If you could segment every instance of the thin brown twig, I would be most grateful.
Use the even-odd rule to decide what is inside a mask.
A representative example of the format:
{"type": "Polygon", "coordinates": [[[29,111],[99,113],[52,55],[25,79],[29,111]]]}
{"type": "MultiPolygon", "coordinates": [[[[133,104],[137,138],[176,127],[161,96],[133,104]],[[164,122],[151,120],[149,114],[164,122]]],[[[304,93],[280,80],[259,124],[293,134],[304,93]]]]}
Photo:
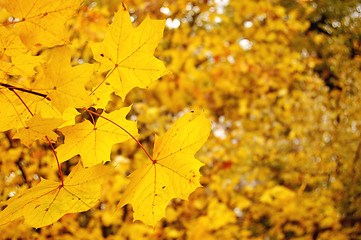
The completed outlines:
{"type": "Polygon", "coordinates": [[[48,100],[50,100],[47,96],[47,95],[42,93],[36,92],[32,90],[27,89],[14,86],[10,85],[11,84],[0,83],[0,87],[1,86],[8,88],[11,92],[13,90],[17,90],[31,94],[36,95],[42,97],[43,97],[48,100]]]}
{"type": "Polygon", "coordinates": [[[44,137],[46,138],[48,142],[51,147],[56,159],[57,163],[60,176],[62,185],[63,187],[64,185],[63,177],[59,161],[57,155],[53,146],[51,142],[47,136],[44,137]]]}

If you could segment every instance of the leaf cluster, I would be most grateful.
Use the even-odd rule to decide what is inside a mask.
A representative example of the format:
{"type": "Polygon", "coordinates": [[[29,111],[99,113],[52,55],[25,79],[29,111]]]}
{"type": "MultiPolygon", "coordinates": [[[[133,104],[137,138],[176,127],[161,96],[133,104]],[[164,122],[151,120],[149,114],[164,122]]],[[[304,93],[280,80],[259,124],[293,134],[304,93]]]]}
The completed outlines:
{"type": "MultiPolygon", "coordinates": [[[[186,199],[190,193],[199,187],[199,168],[203,165],[193,157],[209,136],[210,122],[202,115],[198,116],[192,112],[185,115],[163,136],[156,139],[153,158],[137,139],[138,133],[137,122],[125,119],[132,107],[122,107],[112,111],[106,108],[111,96],[118,96],[124,101],[127,94],[135,87],[146,88],[152,82],[169,73],[163,62],[156,58],[153,54],[163,35],[164,21],[147,18],[138,26],[134,28],[128,11],[123,3],[115,14],[113,22],[107,27],[105,36],[102,41],[89,42],[93,55],[87,63],[73,63],[74,55],[76,39],[70,39],[68,21],[81,9],[81,1],[65,0],[61,1],[45,0],[34,0],[24,2],[1,1],[1,6],[8,18],[2,24],[0,29],[1,41],[0,75],[1,79],[0,98],[1,113],[0,131],[8,133],[9,138],[18,140],[27,147],[31,148],[37,144],[46,144],[51,148],[53,155],[53,164],[57,165],[60,182],[41,178],[40,183],[25,190],[19,191],[14,197],[2,202],[0,216],[0,225],[6,224],[19,218],[25,218],[25,223],[35,228],[39,228],[52,224],[66,214],[87,211],[99,202],[102,192],[101,187],[112,169],[104,164],[109,161],[113,145],[130,140],[135,141],[144,152],[150,162],[133,173],[130,184],[119,203],[119,208],[131,202],[135,213],[135,218],[153,226],[164,216],[165,208],[172,199],[179,197],[186,199]],[[79,163],[63,176],[62,163],[70,161],[74,156],[80,156],[79,163]]],[[[25,170],[20,168],[26,181],[25,170]]]]}

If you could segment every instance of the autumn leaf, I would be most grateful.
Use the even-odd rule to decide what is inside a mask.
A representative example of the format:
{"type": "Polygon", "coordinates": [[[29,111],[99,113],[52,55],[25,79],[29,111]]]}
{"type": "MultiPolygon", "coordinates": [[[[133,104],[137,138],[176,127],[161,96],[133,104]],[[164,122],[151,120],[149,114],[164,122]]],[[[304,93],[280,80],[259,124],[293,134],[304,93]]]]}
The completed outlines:
{"type": "Polygon", "coordinates": [[[133,206],[134,214],[134,220],[141,220],[146,224],[154,226],[161,218],[165,216],[165,210],[171,199],[178,198],[187,199],[190,193],[192,193],[196,188],[201,187],[199,180],[200,175],[199,168],[204,164],[194,158],[194,155],[204,143],[208,137],[211,127],[210,121],[206,119],[204,115],[194,117],[195,113],[188,113],[181,118],[161,137],[157,137],[155,141],[152,162],[144,165],[130,175],[130,182],[117,207],[121,207],[129,203],[133,206]]]}
{"type": "Polygon", "coordinates": [[[21,54],[14,56],[11,58],[11,62],[7,61],[0,61],[0,71],[4,72],[6,74],[11,75],[15,75],[32,76],[36,73],[34,69],[37,66],[44,62],[43,58],[39,56],[34,56],[27,54],[21,54]]]}
{"type": "MultiPolygon", "coordinates": [[[[126,132],[111,122],[101,117],[97,119],[96,124],[93,124],[89,121],[85,121],[72,126],[70,126],[59,129],[59,131],[63,133],[65,137],[64,144],[59,146],[56,150],[59,157],[63,162],[78,154],[82,157],[83,164],[86,168],[100,163],[104,163],[110,160],[111,149],[114,144],[123,142],[131,138],[126,132]]],[[[116,123],[125,129],[134,136],[138,135],[137,130],[136,122],[126,120],[126,116],[130,110],[131,107],[126,107],[118,110],[114,111],[109,114],[103,112],[102,116],[116,123]]]]}
{"type": "Polygon", "coordinates": [[[18,129],[17,133],[12,137],[15,139],[20,139],[22,143],[28,147],[35,141],[39,139],[46,141],[45,135],[48,139],[56,141],[56,140],[58,136],[53,130],[60,126],[60,125],[65,122],[61,119],[57,118],[42,118],[39,113],[36,115],[35,115],[27,121],[26,122],[26,127],[18,129]]]}
{"type": "Polygon", "coordinates": [[[4,55],[9,56],[17,56],[17,55],[26,53],[28,50],[24,44],[21,41],[19,37],[6,28],[0,28],[0,40],[1,38],[0,45],[0,58],[4,55]]]}
{"type": "Polygon", "coordinates": [[[84,86],[89,80],[93,72],[93,68],[91,64],[83,64],[73,67],[70,65],[71,54],[69,49],[65,46],[52,49],[49,53],[50,59],[42,65],[42,71],[33,85],[37,88],[42,90],[51,99],[51,103],[62,113],[68,107],[83,107],[91,105],[91,100],[84,88],[84,86]]]}
{"type": "Polygon", "coordinates": [[[16,195],[4,203],[5,207],[0,213],[0,226],[21,217],[24,217],[25,223],[35,228],[38,228],[52,224],[66,214],[85,211],[93,207],[99,200],[101,193],[101,186],[104,180],[103,176],[107,174],[107,167],[101,164],[85,169],[79,163],[64,181],[64,185],[58,182],[42,179],[39,184],[16,195]]]}
{"type": "MultiPolygon", "coordinates": [[[[94,104],[92,105],[95,106],[96,106],[100,108],[104,108],[111,99],[111,95],[114,91],[113,87],[107,82],[102,83],[104,84],[99,85],[95,92],[94,92],[89,96],[91,97],[94,104]]],[[[97,79],[93,79],[88,83],[92,86],[96,86],[104,80],[100,78],[95,78],[97,79]]]]}
{"type": "Polygon", "coordinates": [[[65,26],[66,21],[72,16],[74,15],[75,11],[79,8],[81,1],[77,0],[61,0],[57,1],[49,0],[29,0],[25,1],[15,0],[5,0],[0,3],[17,21],[14,21],[14,29],[20,37],[23,43],[29,48],[37,44],[42,44],[48,47],[52,47],[56,45],[59,45],[70,42],[67,39],[67,32],[65,26]]]}
{"type": "MultiPolygon", "coordinates": [[[[5,131],[14,128],[18,128],[25,127],[25,121],[31,118],[31,114],[29,112],[24,106],[19,98],[15,94],[15,93],[7,88],[0,89],[0,131],[5,131]]],[[[24,101],[29,102],[22,93],[18,93],[19,97],[20,95],[24,101]]]]}
{"type": "Polygon", "coordinates": [[[62,115],[46,98],[46,95],[35,91],[27,86],[24,81],[22,85],[21,85],[16,82],[9,81],[0,82],[1,87],[0,90],[0,131],[5,131],[14,128],[28,127],[25,122],[31,118],[32,114],[41,114],[42,117],[47,118],[59,118],[67,121],[62,126],[74,124],[74,109],[67,108],[62,115]]]}
{"type": "MultiPolygon", "coordinates": [[[[127,9],[123,6],[123,8],[115,14],[113,23],[109,27],[103,42],[92,45],[92,49],[95,60],[101,63],[100,71],[109,71],[106,77],[106,81],[113,87],[115,91],[123,100],[129,91],[135,87],[145,88],[153,81],[168,73],[163,63],[153,55],[156,47],[163,36],[163,32],[165,20],[152,20],[148,17],[136,28],[132,28],[132,23],[127,9]]],[[[98,87],[105,82],[103,81],[98,87]]],[[[96,87],[93,92],[98,88],[96,87]]]]}

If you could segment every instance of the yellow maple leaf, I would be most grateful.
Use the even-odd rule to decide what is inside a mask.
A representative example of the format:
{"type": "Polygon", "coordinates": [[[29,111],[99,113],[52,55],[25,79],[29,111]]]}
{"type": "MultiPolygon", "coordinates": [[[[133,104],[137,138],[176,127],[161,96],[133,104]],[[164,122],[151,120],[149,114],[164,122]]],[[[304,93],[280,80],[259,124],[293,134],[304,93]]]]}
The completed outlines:
{"type": "Polygon", "coordinates": [[[113,87],[115,91],[123,100],[129,91],[135,87],[145,88],[153,81],[168,73],[169,73],[162,62],[153,55],[156,47],[163,36],[165,20],[152,20],[148,17],[136,28],[132,28],[132,24],[128,10],[124,7],[115,14],[113,23],[109,27],[103,42],[92,44],[92,49],[95,60],[101,63],[100,71],[109,71],[106,77],[106,81],[113,87]]]}
{"type": "MultiPolygon", "coordinates": [[[[20,99],[11,91],[7,88],[2,88],[0,91],[0,131],[5,131],[14,128],[25,127],[25,121],[31,118],[31,114],[29,112],[24,106],[20,99]]],[[[22,98],[25,103],[30,102],[25,98],[24,94],[19,92],[18,95],[22,97],[22,98]]]]}
{"type": "Polygon", "coordinates": [[[48,47],[50,47],[70,42],[67,39],[67,32],[65,27],[65,23],[75,12],[80,6],[81,0],[60,0],[56,1],[50,0],[28,0],[24,1],[16,0],[5,0],[0,3],[16,20],[14,22],[14,31],[16,31],[25,45],[29,48],[37,44],[42,44],[48,47]]]}
{"type": "MultiPolygon", "coordinates": [[[[111,149],[114,144],[123,142],[131,138],[127,133],[111,122],[100,117],[97,120],[95,124],[92,124],[89,120],[72,126],[68,126],[58,130],[64,134],[65,138],[64,144],[59,146],[56,150],[59,157],[63,162],[80,153],[85,167],[89,167],[99,163],[104,163],[110,160],[111,149]]],[[[126,120],[125,118],[131,107],[125,107],[108,114],[104,112],[101,116],[105,117],[121,126],[134,136],[138,135],[137,130],[136,122],[126,120]]]]}
{"type": "Polygon", "coordinates": [[[29,54],[21,54],[14,56],[11,58],[11,62],[2,60],[0,62],[0,71],[10,75],[15,75],[32,76],[36,73],[34,69],[39,64],[44,62],[43,58],[39,56],[33,56],[29,54]]]}
{"type": "Polygon", "coordinates": [[[1,38],[0,45],[0,58],[4,55],[9,56],[15,56],[21,54],[27,53],[29,51],[28,50],[24,44],[23,44],[18,36],[14,34],[6,28],[0,28],[0,40],[1,38]]]}
{"type": "MultiPolygon", "coordinates": [[[[91,97],[93,102],[93,106],[96,106],[100,108],[104,108],[111,99],[111,95],[114,91],[114,90],[110,85],[108,82],[104,82],[103,84],[99,85],[95,92],[94,92],[89,96],[91,97]]],[[[101,78],[94,78],[96,79],[92,79],[89,83],[89,85],[94,86],[98,86],[99,82],[100,84],[102,80],[101,78]]]]}
{"type": "Polygon", "coordinates": [[[62,114],[67,107],[85,107],[91,105],[91,100],[84,88],[84,86],[89,80],[93,72],[93,68],[91,64],[83,64],[73,67],[70,65],[71,54],[69,48],[65,47],[60,47],[50,50],[49,55],[49,60],[42,65],[42,71],[33,85],[38,89],[42,89],[45,94],[51,99],[51,102],[62,114]]]}
{"type": "Polygon", "coordinates": [[[60,118],[66,121],[62,126],[71,125],[75,123],[74,119],[75,115],[80,114],[75,109],[67,108],[62,115],[46,98],[46,94],[35,95],[31,88],[26,87],[26,85],[21,85],[15,82],[8,81],[0,82],[0,131],[5,131],[14,128],[26,128],[27,126],[26,121],[32,117],[31,113],[35,115],[40,114],[45,118],[60,118]]]}
{"type": "Polygon", "coordinates": [[[179,197],[186,200],[188,197],[196,188],[201,187],[199,180],[200,176],[199,169],[204,164],[194,158],[194,155],[204,143],[208,137],[211,127],[211,122],[202,115],[195,117],[193,113],[188,113],[177,121],[162,137],[156,137],[152,161],[138,169],[130,175],[130,182],[117,207],[121,207],[129,203],[133,206],[134,214],[134,220],[141,220],[146,224],[154,226],[161,218],[165,216],[165,210],[171,199],[179,197]]]}
{"type": "Polygon", "coordinates": [[[108,171],[107,167],[101,164],[85,169],[79,163],[64,181],[64,185],[58,182],[42,179],[39,184],[16,195],[4,203],[5,207],[0,213],[0,226],[21,217],[24,217],[25,223],[35,228],[39,228],[51,224],[59,219],[65,214],[85,211],[93,207],[99,200],[101,193],[101,185],[104,179],[102,177],[106,175],[108,171]]]}
{"type": "Polygon", "coordinates": [[[39,113],[36,115],[35,115],[27,121],[26,122],[26,127],[18,129],[17,133],[12,137],[15,139],[20,139],[22,143],[28,147],[35,141],[39,139],[46,141],[46,140],[45,136],[52,140],[56,140],[58,136],[53,130],[65,122],[61,119],[55,118],[42,118],[39,113]]]}
{"type": "Polygon", "coordinates": [[[1,74],[18,75],[31,76],[35,74],[34,68],[38,65],[44,62],[44,59],[40,56],[32,56],[29,51],[26,47],[21,41],[19,37],[7,29],[5,28],[0,28],[0,70],[1,74]],[[11,62],[10,59],[10,55],[11,57],[11,62]]]}

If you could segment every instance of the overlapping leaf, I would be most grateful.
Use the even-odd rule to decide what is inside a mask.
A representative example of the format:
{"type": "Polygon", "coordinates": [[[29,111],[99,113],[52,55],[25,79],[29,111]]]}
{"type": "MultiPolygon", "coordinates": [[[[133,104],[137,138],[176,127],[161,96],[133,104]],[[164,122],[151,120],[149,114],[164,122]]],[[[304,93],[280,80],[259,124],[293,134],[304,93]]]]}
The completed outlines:
{"type": "Polygon", "coordinates": [[[23,104],[22,100],[30,106],[33,101],[27,97],[27,93],[16,92],[21,98],[21,99],[12,91],[7,88],[2,88],[0,91],[0,131],[5,131],[13,128],[17,128],[26,127],[25,121],[31,118],[31,114],[30,113],[23,104]]]}
{"type": "Polygon", "coordinates": [[[35,74],[34,68],[45,60],[38,56],[33,56],[27,52],[30,52],[26,47],[21,41],[20,38],[11,31],[3,27],[4,28],[0,28],[0,70],[3,74],[16,75],[31,76],[35,74]]]}
{"type": "Polygon", "coordinates": [[[93,72],[93,68],[91,64],[83,64],[73,67],[71,66],[70,61],[71,57],[70,50],[66,47],[59,47],[51,50],[49,54],[50,58],[47,62],[42,65],[42,74],[40,74],[37,80],[34,84],[38,89],[42,89],[43,91],[51,100],[52,105],[56,107],[61,113],[68,107],[86,107],[91,104],[91,100],[84,88],[84,86],[89,80],[93,72]]]}
{"type": "Polygon", "coordinates": [[[16,23],[14,29],[18,34],[25,45],[31,47],[37,44],[42,44],[48,47],[63,44],[68,42],[67,38],[67,34],[65,26],[66,21],[72,16],[79,7],[81,2],[80,0],[60,0],[56,1],[50,0],[28,0],[24,1],[20,0],[5,0],[0,3],[17,20],[13,23],[16,23]]]}
{"type": "Polygon", "coordinates": [[[6,55],[7,56],[16,56],[20,54],[24,54],[28,52],[28,50],[26,47],[21,41],[18,35],[16,35],[10,31],[6,28],[2,27],[4,28],[0,28],[0,56],[6,55]]]}
{"type": "Polygon", "coordinates": [[[177,121],[166,133],[165,135],[155,140],[153,156],[153,161],[142,166],[130,175],[130,183],[117,206],[121,207],[129,203],[133,206],[134,214],[134,220],[140,220],[149,225],[154,226],[161,218],[165,216],[165,209],[172,198],[177,198],[187,199],[190,193],[200,186],[199,179],[200,176],[199,169],[203,164],[194,158],[194,154],[199,150],[208,137],[211,127],[210,121],[202,115],[194,117],[194,113],[188,113],[177,121]]]}
{"type": "MultiPolygon", "coordinates": [[[[59,157],[63,162],[78,154],[82,157],[83,163],[85,167],[89,167],[99,163],[104,163],[110,160],[111,149],[114,144],[123,142],[131,138],[126,132],[111,122],[100,117],[95,124],[90,123],[90,121],[85,121],[81,123],[59,129],[64,134],[65,138],[64,144],[59,146],[56,150],[59,157]]],[[[130,107],[125,107],[108,114],[103,112],[102,116],[114,122],[125,129],[127,131],[134,136],[138,135],[137,130],[136,122],[126,120],[126,116],[130,110],[130,107]]]]}
{"type": "Polygon", "coordinates": [[[0,213],[0,225],[2,225],[24,216],[25,223],[35,228],[39,228],[53,223],[66,214],[85,211],[93,207],[99,200],[101,193],[101,185],[107,172],[107,167],[101,164],[85,169],[79,163],[64,181],[64,185],[58,182],[42,179],[39,184],[16,195],[5,202],[5,207],[0,213]]]}
{"type": "Polygon", "coordinates": [[[36,72],[35,72],[34,68],[44,62],[44,60],[39,56],[34,56],[27,54],[20,54],[11,58],[11,62],[9,61],[4,60],[0,60],[0,71],[6,74],[11,75],[33,76],[36,72]]]}
{"type": "Polygon", "coordinates": [[[46,94],[35,95],[31,88],[29,88],[25,85],[21,85],[15,82],[9,82],[5,81],[0,83],[2,86],[0,89],[0,131],[5,131],[14,128],[28,127],[25,122],[31,118],[31,113],[35,115],[40,114],[45,118],[61,118],[66,121],[68,125],[73,124],[70,119],[71,117],[74,123],[74,113],[72,116],[68,116],[71,109],[66,110],[63,115],[54,107],[52,106],[50,101],[45,98],[46,94]],[[11,86],[15,88],[9,87],[11,86]]]}
{"type": "Polygon", "coordinates": [[[26,122],[26,126],[17,130],[19,131],[12,137],[15,139],[20,139],[22,143],[28,147],[34,142],[39,139],[46,141],[46,137],[50,140],[54,140],[55,142],[58,136],[53,130],[60,126],[60,125],[65,122],[61,119],[57,118],[42,118],[39,113],[27,121],[26,122]]]}
{"type": "Polygon", "coordinates": [[[145,88],[153,81],[168,73],[163,63],[154,56],[154,51],[162,37],[165,21],[161,20],[152,20],[148,17],[136,28],[134,29],[127,9],[124,7],[115,14],[113,23],[110,25],[103,42],[91,45],[95,60],[101,63],[100,71],[109,71],[106,77],[106,81],[112,86],[117,94],[124,99],[128,92],[135,87],[145,88]]]}

